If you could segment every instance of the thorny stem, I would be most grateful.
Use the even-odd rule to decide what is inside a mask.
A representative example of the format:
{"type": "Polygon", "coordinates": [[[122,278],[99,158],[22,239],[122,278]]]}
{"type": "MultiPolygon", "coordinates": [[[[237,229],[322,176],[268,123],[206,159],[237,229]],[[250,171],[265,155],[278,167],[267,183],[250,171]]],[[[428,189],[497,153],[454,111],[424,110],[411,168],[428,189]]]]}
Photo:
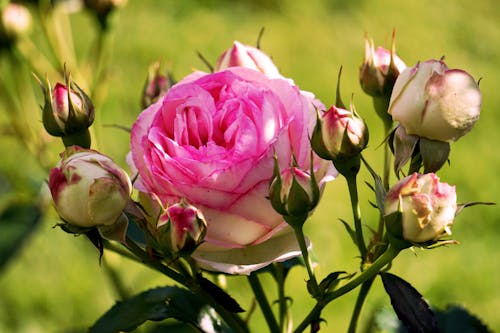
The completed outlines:
{"type": "Polygon", "coordinates": [[[373,283],[375,279],[376,278],[372,277],[364,282],[361,285],[354,309],[352,314],[350,324],[348,329],[348,333],[355,333],[356,331],[358,320],[365,300],[373,283]]]}
{"type": "Polygon", "coordinates": [[[228,311],[217,302],[212,296],[202,289],[200,287],[196,280],[188,278],[181,274],[166,266],[159,261],[154,259],[131,239],[128,236],[124,245],[146,265],[160,272],[180,284],[186,287],[193,292],[203,297],[209,305],[213,307],[216,311],[233,330],[238,333],[247,333],[248,329],[243,320],[236,314],[228,311]]]}
{"type": "Polygon", "coordinates": [[[294,333],[298,333],[302,332],[312,323],[319,318],[322,310],[327,304],[352,290],[361,284],[370,279],[374,278],[377,273],[378,273],[397,256],[401,249],[396,248],[391,245],[389,245],[385,252],[370,266],[355,278],[350,281],[346,284],[332,292],[328,293],[319,299],[314,307],[303,321],[299,325],[295,330],[294,333]]]}
{"type": "Polygon", "coordinates": [[[278,291],[278,295],[279,317],[279,325],[281,332],[287,332],[286,328],[287,324],[285,321],[287,317],[288,309],[288,305],[284,287],[285,281],[285,270],[283,262],[279,262],[275,264],[276,279],[278,291]]]}
{"type": "Polygon", "coordinates": [[[302,253],[304,259],[304,263],[306,267],[310,281],[313,294],[313,297],[320,295],[319,285],[318,284],[312,268],[312,263],[310,258],[309,253],[305,239],[305,235],[304,235],[302,226],[298,226],[293,228],[302,253]]]}

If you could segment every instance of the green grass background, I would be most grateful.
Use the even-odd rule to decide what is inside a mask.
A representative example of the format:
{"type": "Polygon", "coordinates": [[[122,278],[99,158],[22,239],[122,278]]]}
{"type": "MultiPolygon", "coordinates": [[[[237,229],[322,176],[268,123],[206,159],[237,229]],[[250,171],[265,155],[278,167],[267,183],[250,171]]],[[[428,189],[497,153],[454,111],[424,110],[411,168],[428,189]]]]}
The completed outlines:
{"type": "MultiPolygon", "coordinates": [[[[500,158],[498,152],[499,136],[500,80],[500,7],[495,0],[457,1],[408,0],[352,1],[330,0],[287,1],[173,0],[130,0],[117,18],[109,89],[104,103],[98,107],[97,129],[99,149],[125,166],[124,157],[128,150],[128,134],[102,125],[107,124],[131,125],[140,111],[139,100],[148,64],[158,59],[171,63],[174,75],[178,80],[195,68],[205,69],[195,52],[199,51],[212,62],[235,40],[254,45],[260,28],[266,27],[261,46],[272,57],[284,76],[291,77],[302,89],[311,91],[326,104],[333,103],[338,68],[343,65],[342,91],[345,101],[353,94],[357,110],[369,122],[371,143],[364,156],[380,171],[382,163],[382,126],[371,106],[371,99],[362,93],[358,83],[358,71],[364,55],[364,34],[368,33],[378,45],[389,47],[392,29],[396,29],[398,53],[408,65],[445,55],[449,67],[463,68],[480,80],[483,102],[481,118],[472,132],[452,145],[451,163],[439,172],[440,180],[457,185],[458,201],[498,201],[500,158]]],[[[76,238],[51,227],[58,221],[53,212],[31,237],[16,258],[0,274],[0,332],[76,332],[86,328],[114,303],[117,297],[110,285],[105,265],[99,266],[95,250],[81,237],[76,238]]],[[[483,319],[493,331],[500,331],[500,271],[499,250],[500,212],[497,206],[468,208],[457,218],[452,236],[462,244],[428,251],[407,250],[395,260],[392,271],[409,281],[437,308],[450,303],[462,304],[483,319]]],[[[357,253],[338,219],[352,220],[345,181],[340,178],[328,185],[320,206],[305,227],[312,240],[320,278],[333,270],[357,271],[357,253]]],[[[106,254],[105,261],[120,272],[126,287],[131,293],[170,283],[166,279],[126,260],[106,254]]],[[[22,148],[10,139],[1,138],[2,171],[8,173],[22,165],[22,177],[33,180],[46,177],[22,152],[22,148]]],[[[355,297],[355,292],[329,305],[324,311],[325,332],[346,332],[355,297]]],[[[287,289],[294,300],[292,310],[297,324],[314,304],[305,291],[306,271],[295,267],[287,284],[287,289]]],[[[85,12],[71,16],[78,53],[86,53],[94,30],[92,22],[85,12]]],[[[374,199],[362,182],[372,180],[364,170],[360,175],[361,201],[364,223],[373,227],[377,220],[376,212],[367,202],[374,199]]],[[[391,306],[378,280],[367,300],[362,319],[363,325],[374,308],[391,306]]],[[[228,278],[228,289],[244,308],[249,308],[250,290],[244,277],[228,278]]],[[[253,327],[257,333],[265,331],[263,319],[257,309],[253,327]]],[[[271,280],[264,278],[271,300],[276,296],[271,280]]],[[[38,122],[41,118],[34,104],[32,122],[38,122]]],[[[62,145],[54,140],[54,160],[62,145]]]]}

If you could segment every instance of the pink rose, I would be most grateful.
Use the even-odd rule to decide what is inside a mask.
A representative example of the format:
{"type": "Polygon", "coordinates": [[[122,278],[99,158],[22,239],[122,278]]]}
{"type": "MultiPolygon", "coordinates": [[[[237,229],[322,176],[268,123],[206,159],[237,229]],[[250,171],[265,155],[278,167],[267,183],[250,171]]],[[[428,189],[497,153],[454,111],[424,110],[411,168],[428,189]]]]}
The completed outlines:
{"type": "MultiPolygon", "coordinates": [[[[165,96],[142,112],[132,128],[131,147],[132,167],[139,172],[135,186],[141,191],[156,195],[164,205],[175,203],[184,198],[201,210],[206,219],[208,227],[205,241],[193,255],[205,268],[232,273],[246,273],[264,266],[273,261],[284,260],[300,254],[286,224],[280,215],[274,211],[268,199],[270,181],[273,175],[273,154],[277,155],[279,165],[283,168],[289,166],[293,155],[301,168],[309,170],[311,150],[309,140],[315,121],[315,112],[312,102],[295,86],[283,79],[272,79],[257,71],[248,68],[234,67],[212,74],[197,72],[188,76],[170,89],[165,96]]],[[[317,179],[322,184],[333,177],[335,170],[326,162],[318,158],[314,165],[317,179]]]]}

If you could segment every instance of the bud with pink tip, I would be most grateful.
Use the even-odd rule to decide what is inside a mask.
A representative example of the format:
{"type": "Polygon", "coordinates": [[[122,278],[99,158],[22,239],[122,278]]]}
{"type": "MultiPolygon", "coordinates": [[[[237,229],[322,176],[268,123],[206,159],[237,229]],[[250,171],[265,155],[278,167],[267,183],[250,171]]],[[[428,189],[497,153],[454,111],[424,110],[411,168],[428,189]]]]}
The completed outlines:
{"type": "Polygon", "coordinates": [[[200,210],[184,201],[179,202],[179,203],[169,206],[164,213],[159,219],[157,228],[160,228],[166,225],[170,234],[171,247],[174,252],[178,252],[180,254],[186,254],[190,255],[202,242],[206,233],[207,225],[204,217],[200,210]]]}
{"type": "Polygon", "coordinates": [[[384,208],[388,231],[394,236],[399,239],[403,239],[409,242],[418,244],[435,242],[447,235],[451,235],[451,227],[455,218],[457,207],[455,187],[451,186],[446,183],[439,182],[439,178],[434,173],[424,174],[419,174],[415,173],[403,179],[393,187],[389,191],[386,196],[384,208]]]}
{"type": "Polygon", "coordinates": [[[356,155],[366,147],[369,138],[368,129],[365,123],[356,112],[343,109],[332,105],[328,110],[319,116],[312,138],[312,142],[313,148],[319,156],[325,159],[334,160],[339,157],[347,157],[356,155]]]}
{"type": "Polygon", "coordinates": [[[56,209],[61,219],[70,225],[83,228],[114,224],[118,220],[129,201],[132,188],[131,182],[126,172],[117,165],[108,157],[94,150],[85,149],[75,146],[67,148],[61,155],[61,160],[57,167],[51,170],[49,178],[49,186],[56,209]]]}
{"type": "Polygon", "coordinates": [[[370,96],[375,97],[385,96],[389,99],[393,87],[396,80],[399,75],[406,67],[405,63],[395,54],[395,45],[394,40],[390,51],[382,47],[378,47],[375,50],[373,40],[365,37],[365,58],[360,70],[360,83],[363,90],[370,96]]]}
{"type": "Polygon", "coordinates": [[[88,129],[92,124],[94,120],[94,105],[89,97],[75,82],[70,79],[69,74],[65,73],[65,84],[57,83],[53,89],[48,79],[44,85],[39,79],[39,83],[44,94],[45,103],[42,110],[43,114],[43,125],[49,134],[62,138],[66,146],[77,145],[86,148],[90,148],[90,136],[88,129]]]}
{"type": "Polygon", "coordinates": [[[235,41],[232,47],[222,53],[218,60],[214,70],[218,72],[230,67],[243,67],[253,69],[261,72],[270,78],[283,78],[274,64],[270,57],[259,49],[248,45],[244,45],[237,41],[235,41]]]}
{"type": "Polygon", "coordinates": [[[169,88],[175,83],[169,73],[167,73],[167,76],[160,74],[160,62],[156,62],[149,66],[148,72],[148,76],[146,80],[144,85],[142,97],[141,104],[144,109],[153,104],[168,91],[169,88]]]}
{"type": "Polygon", "coordinates": [[[318,203],[320,196],[320,191],[314,175],[294,166],[285,169],[279,172],[276,162],[275,169],[275,176],[270,186],[270,193],[269,197],[272,205],[275,210],[282,215],[285,220],[293,227],[301,226],[318,203]]]}

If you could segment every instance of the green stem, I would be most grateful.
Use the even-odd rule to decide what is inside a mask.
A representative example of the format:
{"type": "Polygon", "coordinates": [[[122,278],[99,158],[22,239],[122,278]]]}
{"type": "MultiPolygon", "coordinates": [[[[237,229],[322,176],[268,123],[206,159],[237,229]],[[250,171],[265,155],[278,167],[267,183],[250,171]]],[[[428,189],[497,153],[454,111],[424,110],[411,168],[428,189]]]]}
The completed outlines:
{"type": "Polygon", "coordinates": [[[312,294],[315,298],[321,294],[319,288],[317,281],[312,268],[312,263],[309,254],[308,248],[305,239],[305,235],[304,235],[302,226],[297,226],[299,227],[294,227],[295,234],[304,259],[304,263],[306,267],[310,281],[312,294]]]}
{"type": "Polygon", "coordinates": [[[374,277],[373,277],[362,283],[351,318],[350,324],[348,329],[348,333],[355,333],[356,331],[358,320],[365,300],[373,283],[375,279],[374,277]]]}
{"type": "Polygon", "coordinates": [[[270,331],[270,332],[275,333],[280,333],[279,327],[272,310],[267,298],[261,284],[257,273],[253,273],[248,276],[248,280],[258,303],[264,316],[270,331]]]}
{"type": "Polygon", "coordinates": [[[147,253],[140,247],[131,239],[127,236],[125,246],[135,255],[147,266],[156,270],[167,276],[173,280],[187,287],[192,287],[191,281],[187,281],[184,276],[171,269],[163,264],[157,260],[152,259],[148,253],[147,253]]]}
{"type": "Polygon", "coordinates": [[[361,214],[357,189],[357,185],[356,174],[352,174],[346,178],[348,186],[350,197],[354,221],[356,236],[357,243],[362,259],[362,263],[364,263],[366,258],[367,251],[362,231],[361,214]]]}
{"type": "Polygon", "coordinates": [[[370,266],[364,271],[346,284],[321,298],[303,321],[299,325],[295,330],[294,333],[299,333],[304,331],[310,323],[319,318],[322,310],[327,304],[339,297],[349,292],[361,284],[370,279],[374,278],[377,273],[378,273],[397,256],[401,249],[394,248],[391,244],[382,255],[370,266]]]}
{"type": "MultiPolygon", "coordinates": [[[[384,159],[383,180],[383,185],[386,190],[389,190],[391,164],[392,154],[387,139],[384,145],[384,159]]],[[[392,126],[392,122],[384,122],[384,135],[386,139],[391,130],[392,126]]]]}
{"type": "Polygon", "coordinates": [[[276,274],[275,275],[277,283],[278,293],[279,315],[279,326],[281,332],[286,332],[285,320],[287,316],[288,308],[287,301],[284,288],[285,280],[285,270],[284,265],[281,261],[275,264],[275,270],[276,274]]]}

